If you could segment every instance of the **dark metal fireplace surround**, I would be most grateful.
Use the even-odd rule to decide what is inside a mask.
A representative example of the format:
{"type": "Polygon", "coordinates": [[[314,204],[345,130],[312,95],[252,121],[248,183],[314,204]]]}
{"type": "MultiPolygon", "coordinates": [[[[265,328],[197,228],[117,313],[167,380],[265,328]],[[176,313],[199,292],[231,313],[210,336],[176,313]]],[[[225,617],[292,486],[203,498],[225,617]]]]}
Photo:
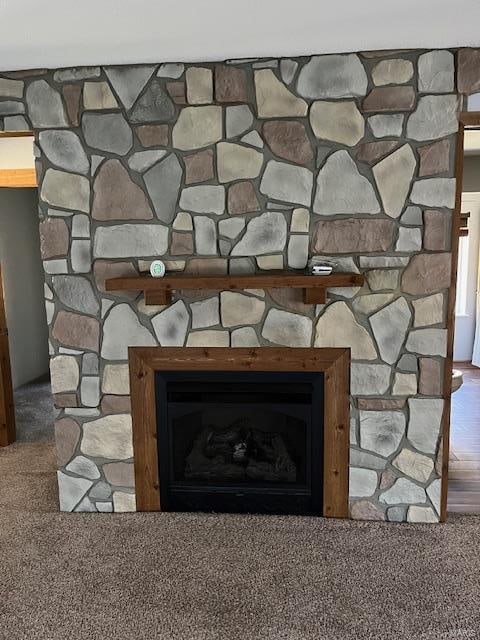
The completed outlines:
{"type": "Polygon", "coordinates": [[[136,501],[138,511],[193,511],[316,514],[328,517],[348,517],[348,480],[350,365],[350,350],[346,348],[303,348],[269,347],[247,348],[195,347],[130,347],[129,353],[136,501]]]}
{"type": "Polygon", "coordinates": [[[321,515],[323,487],[323,373],[319,372],[159,371],[156,376],[157,433],[161,503],[170,511],[236,512],[321,515]]]}

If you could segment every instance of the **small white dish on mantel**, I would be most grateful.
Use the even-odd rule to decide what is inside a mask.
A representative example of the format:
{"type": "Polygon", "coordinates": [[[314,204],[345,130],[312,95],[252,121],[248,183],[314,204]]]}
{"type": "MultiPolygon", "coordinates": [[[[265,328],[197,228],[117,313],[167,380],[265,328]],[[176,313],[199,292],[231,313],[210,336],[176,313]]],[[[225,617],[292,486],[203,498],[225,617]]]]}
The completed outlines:
{"type": "Polygon", "coordinates": [[[320,276],[325,275],[329,275],[332,273],[333,267],[328,265],[313,265],[311,270],[312,274],[312,275],[316,275],[320,276]]]}

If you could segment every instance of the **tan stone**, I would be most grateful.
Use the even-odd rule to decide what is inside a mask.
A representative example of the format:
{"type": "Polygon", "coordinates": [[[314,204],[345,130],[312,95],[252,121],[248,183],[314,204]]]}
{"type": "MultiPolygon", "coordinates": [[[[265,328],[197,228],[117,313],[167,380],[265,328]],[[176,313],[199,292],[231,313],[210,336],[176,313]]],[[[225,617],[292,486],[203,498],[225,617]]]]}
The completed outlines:
{"type": "Polygon", "coordinates": [[[402,288],[405,293],[413,295],[419,295],[437,292],[446,289],[450,286],[451,276],[451,256],[447,253],[441,253],[439,254],[420,254],[413,256],[403,275],[402,282],[402,288]]]}
{"type": "Polygon", "coordinates": [[[134,467],[133,463],[118,462],[103,464],[103,469],[107,482],[115,486],[132,487],[135,485],[134,472],[134,467]]]}
{"type": "Polygon", "coordinates": [[[58,466],[60,467],[64,466],[70,461],[73,456],[80,437],[80,428],[74,420],[70,418],[63,418],[55,422],[55,442],[58,466]]]}
{"type": "Polygon", "coordinates": [[[50,366],[51,388],[53,394],[57,394],[72,391],[76,391],[79,384],[79,378],[80,376],[79,367],[76,357],[69,355],[58,355],[50,359],[50,366]]]}
{"type": "Polygon", "coordinates": [[[133,457],[132,432],[132,427],[131,416],[126,414],[120,414],[116,415],[108,415],[89,422],[84,424],[83,429],[83,435],[81,443],[81,452],[89,456],[117,460],[125,460],[133,457]]]}
{"type": "Polygon", "coordinates": [[[144,191],[137,184],[132,181],[128,172],[118,159],[111,159],[102,164],[95,180],[93,189],[94,193],[92,217],[99,220],[149,220],[153,218],[153,214],[144,191]]]}
{"type": "MultiPolygon", "coordinates": [[[[208,275],[206,274],[219,275],[226,274],[228,264],[226,258],[195,258],[188,261],[184,272],[193,275],[208,275]]],[[[204,291],[202,295],[207,295],[204,291]]]]}
{"type": "Polygon", "coordinates": [[[135,494],[116,491],[113,494],[113,505],[115,513],[132,512],[136,512],[136,499],[135,494]]]}
{"type": "Polygon", "coordinates": [[[211,149],[192,154],[184,157],[186,171],[185,172],[185,183],[188,184],[204,182],[214,178],[214,170],[213,161],[214,155],[211,149]]]}
{"type": "Polygon", "coordinates": [[[419,393],[423,395],[436,396],[442,395],[443,389],[443,369],[441,361],[431,358],[420,358],[419,361],[420,370],[419,393]]]}
{"type": "Polygon", "coordinates": [[[55,257],[67,255],[69,247],[69,233],[68,228],[64,220],[59,218],[55,219],[50,218],[41,222],[39,226],[40,236],[40,246],[41,254],[43,259],[49,259],[55,257]]]}
{"type": "Polygon", "coordinates": [[[303,290],[298,288],[283,288],[272,288],[268,290],[268,292],[274,303],[279,306],[297,313],[301,313],[308,314],[311,310],[311,305],[303,303],[303,290]]]}
{"type": "Polygon", "coordinates": [[[379,507],[373,503],[366,500],[360,500],[352,503],[350,507],[350,514],[352,519],[357,520],[363,520],[374,521],[385,520],[385,515],[383,511],[381,511],[379,507]]]}
{"type": "Polygon", "coordinates": [[[457,56],[457,85],[459,93],[470,94],[480,92],[480,76],[479,72],[480,64],[480,50],[467,48],[468,49],[459,49],[457,56]]]}
{"type": "Polygon", "coordinates": [[[190,214],[186,212],[179,212],[176,217],[173,223],[173,229],[180,231],[192,231],[193,227],[192,218],[190,214]]]}
{"type": "Polygon", "coordinates": [[[366,143],[359,146],[356,157],[358,161],[372,165],[386,156],[394,150],[399,144],[397,141],[380,141],[376,142],[366,143]]]}
{"type": "Polygon", "coordinates": [[[414,328],[423,327],[442,323],[444,318],[444,297],[442,293],[438,293],[430,296],[412,301],[415,313],[414,318],[414,328]]]}
{"type": "Polygon", "coordinates": [[[293,210],[291,219],[290,230],[293,233],[308,233],[310,224],[310,213],[308,209],[302,208],[297,209],[293,210]]]}
{"type": "Polygon", "coordinates": [[[104,369],[102,381],[102,393],[113,395],[128,395],[130,392],[129,369],[127,364],[106,364],[104,369]]]}
{"type": "Polygon", "coordinates": [[[313,159],[313,154],[312,147],[307,135],[304,124],[298,121],[282,120],[269,121],[264,123],[262,131],[266,142],[274,154],[289,161],[303,165],[308,165],[313,159]]]}
{"type": "Polygon", "coordinates": [[[450,237],[451,213],[439,210],[426,210],[424,213],[424,245],[425,249],[435,251],[447,251],[450,247],[450,237]]]}
{"type": "Polygon", "coordinates": [[[166,89],[169,95],[175,104],[181,105],[185,105],[187,103],[186,96],[185,83],[182,81],[172,81],[166,83],[166,89]]]}
{"type": "Polygon", "coordinates": [[[340,102],[318,101],[313,103],[310,110],[310,120],[313,131],[317,138],[333,141],[349,146],[355,146],[361,139],[364,135],[365,129],[365,124],[364,119],[357,107],[354,100],[340,102]]]}
{"type": "Polygon", "coordinates": [[[101,406],[101,410],[102,414],[123,413],[131,413],[131,403],[130,396],[124,396],[106,395],[102,397],[101,406]]]}
{"type": "Polygon", "coordinates": [[[211,145],[221,140],[223,128],[222,121],[222,108],[218,106],[199,106],[197,107],[187,107],[182,110],[173,129],[172,135],[173,147],[179,149],[184,150],[197,149],[211,145]]]}
{"type": "Polygon", "coordinates": [[[415,106],[415,92],[412,86],[397,86],[391,87],[386,87],[374,88],[363,101],[363,112],[367,113],[374,112],[386,113],[387,112],[397,112],[412,111],[415,106]]]}
{"type": "Polygon", "coordinates": [[[81,91],[81,85],[67,84],[62,87],[62,91],[66,107],[68,117],[73,127],[79,127],[79,115],[81,91]]]}
{"type": "Polygon", "coordinates": [[[401,373],[397,372],[395,375],[393,387],[393,395],[400,396],[415,395],[417,392],[417,376],[413,373],[401,373]]]}
{"type": "Polygon", "coordinates": [[[372,338],[366,329],[357,322],[352,312],[344,301],[338,301],[333,303],[327,307],[324,313],[319,319],[317,323],[316,330],[315,347],[347,347],[351,348],[351,357],[355,360],[373,360],[377,358],[377,352],[373,342],[372,338]]]}
{"type": "Polygon", "coordinates": [[[390,59],[378,62],[372,70],[372,77],[373,81],[376,86],[381,86],[393,84],[402,84],[408,82],[413,76],[413,66],[411,61],[403,59],[390,59]]]}
{"type": "Polygon", "coordinates": [[[403,210],[407,196],[411,186],[411,181],[416,168],[416,159],[409,144],[405,144],[374,166],[373,171],[378,190],[380,194],[385,213],[391,217],[398,218],[403,210]]]}
{"type": "Polygon", "coordinates": [[[184,233],[172,232],[171,237],[170,254],[175,256],[178,255],[189,255],[193,254],[193,238],[192,234],[188,233],[184,233]]]}
{"type": "Polygon", "coordinates": [[[158,125],[144,125],[137,127],[135,131],[143,147],[147,148],[159,146],[168,146],[169,142],[169,128],[167,124],[160,124],[158,125]]]}
{"type": "Polygon", "coordinates": [[[84,316],[74,313],[67,312],[62,310],[58,312],[53,326],[52,337],[63,345],[75,348],[98,351],[99,345],[99,324],[97,320],[91,317],[84,316]]]}
{"type": "Polygon", "coordinates": [[[215,96],[217,101],[221,103],[248,102],[248,91],[245,71],[242,69],[224,65],[217,65],[215,68],[215,96]]]}
{"type": "Polygon", "coordinates": [[[313,241],[313,252],[322,253],[346,253],[386,251],[391,247],[395,228],[394,222],[389,220],[379,220],[355,219],[351,218],[341,220],[327,221],[321,220],[316,222],[313,241]]]}
{"type": "Polygon", "coordinates": [[[370,399],[366,398],[359,398],[357,401],[357,405],[359,410],[370,411],[384,411],[401,410],[404,408],[406,401],[405,399],[392,399],[374,398],[370,399]]]}
{"type": "Polygon", "coordinates": [[[258,118],[290,117],[301,117],[307,115],[308,105],[303,99],[299,98],[289,91],[285,85],[277,78],[271,69],[262,69],[254,71],[255,88],[258,114],[258,118]]]}
{"type": "Polygon", "coordinates": [[[402,449],[398,456],[393,460],[392,465],[408,476],[420,482],[427,482],[434,468],[434,464],[432,459],[417,452],[415,452],[409,449],[402,449]]]}
{"type": "Polygon", "coordinates": [[[107,82],[85,82],[83,89],[83,102],[85,110],[91,110],[114,109],[118,107],[118,104],[107,82]]]}
{"type": "MultiPolygon", "coordinates": [[[[121,277],[133,277],[138,275],[134,265],[130,262],[112,262],[104,260],[97,260],[94,262],[93,269],[94,277],[96,285],[99,291],[104,292],[106,291],[105,282],[107,279],[121,277]]],[[[137,296],[136,291],[127,295],[132,298],[137,296]]],[[[122,292],[123,296],[126,292],[122,292]]]]}
{"type": "Polygon", "coordinates": [[[247,296],[240,293],[225,291],[221,293],[221,322],[224,327],[231,327],[246,324],[256,324],[260,322],[263,316],[265,309],[265,302],[253,296],[247,296]]]}
{"type": "Polygon", "coordinates": [[[188,104],[208,104],[212,102],[213,96],[213,83],[212,72],[209,68],[195,67],[189,67],[186,72],[187,98],[188,104]]]}
{"type": "Polygon", "coordinates": [[[440,141],[427,145],[418,148],[419,158],[420,156],[419,176],[422,177],[440,174],[449,171],[450,167],[450,142],[447,138],[440,141]]]}
{"type": "Polygon", "coordinates": [[[251,178],[256,178],[260,173],[263,163],[263,153],[252,148],[237,144],[226,142],[222,142],[217,145],[217,163],[218,177],[220,182],[228,182],[251,178]]]}
{"type": "Polygon", "coordinates": [[[189,333],[187,340],[187,347],[229,347],[229,331],[211,330],[203,330],[201,331],[194,331],[189,333]]]}
{"type": "Polygon", "coordinates": [[[278,255],[256,256],[258,268],[262,270],[276,270],[283,269],[284,263],[283,255],[278,255]]]}
{"type": "Polygon", "coordinates": [[[260,207],[254,186],[251,182],[245,181],[229,186],[227,199],[228,203],[228,212],[231,214],[242,214],[250,212],[259,211],[260,207]]]}

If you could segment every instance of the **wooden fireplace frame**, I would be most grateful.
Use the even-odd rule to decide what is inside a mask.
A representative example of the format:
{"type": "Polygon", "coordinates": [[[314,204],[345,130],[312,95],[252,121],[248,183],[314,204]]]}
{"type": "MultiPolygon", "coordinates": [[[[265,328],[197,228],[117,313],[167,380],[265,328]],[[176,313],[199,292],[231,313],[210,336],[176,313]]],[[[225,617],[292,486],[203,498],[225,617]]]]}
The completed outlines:
{"type": "Polygon", "coordinates": [[[161,511],[158,462],[155,378],[155,371],[213,371],[217,370],[242,371],[282,371],[323,372],[325,377],[324,410],[324,458],[323,513],[325,517],[348,518],[349,421],[350,373],[350,348],[295,348],[279,347],[239,348],[207,347],[190,348],[164,347],[129,347],[130,388],[131,394],[136,501],[137,511],[161,511]]]}

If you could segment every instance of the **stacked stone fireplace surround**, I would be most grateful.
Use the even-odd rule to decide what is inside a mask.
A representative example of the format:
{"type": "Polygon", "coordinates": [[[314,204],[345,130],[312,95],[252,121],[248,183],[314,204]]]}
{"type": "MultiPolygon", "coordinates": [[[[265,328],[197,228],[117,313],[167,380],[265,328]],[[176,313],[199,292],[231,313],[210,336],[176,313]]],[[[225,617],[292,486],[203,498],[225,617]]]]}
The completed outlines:
{"type": "Polygon", "coordinates": [[[465,95],[480,91],[480,51],[466,49],[458,51],[399,51],[197,64],[160,64],[1,73],[0,80],[0,130],[34,130],[36,142],[41,247],[45,273],[45,303],[50,332],[52,390],[55,400],[60,504],[62,511],[135,511],[135,498],[127,352],[127,346],[236,346],[351,347],[350,501],[352,518],[421,521],[438,521],[441,477],[441,422],[444,403],[443,375],[447,338],[446,315],[450,279],[451,221],[455,195],[454,158],[459,113],[465,95]],[[105,292],[105,278],[144,273],[153,258],[162,258],[171,272],[239,274],[279,269],[303,269],[314,255],[335,260],[338,269],[366,274],[363,288],[330,290],[326,305],[305,305],[298,289],[177,292],[170,307],[146,306],[141,292],[105,292]]]}

